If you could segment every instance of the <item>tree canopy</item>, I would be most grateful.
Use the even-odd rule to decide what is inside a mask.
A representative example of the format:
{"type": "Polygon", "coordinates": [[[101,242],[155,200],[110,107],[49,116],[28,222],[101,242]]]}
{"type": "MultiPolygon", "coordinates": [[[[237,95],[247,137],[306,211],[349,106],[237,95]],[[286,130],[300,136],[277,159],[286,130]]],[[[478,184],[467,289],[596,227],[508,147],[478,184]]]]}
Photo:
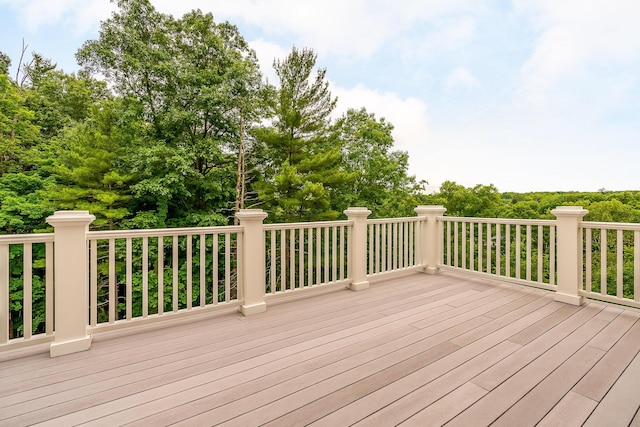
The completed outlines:
{"type": "Polygon", "coordinates": [[[212,14],[193,9],[180,18],[158,12],[148,0],[117,0],[117,9],[101,26],[97,39],[86,41],[75,54],[82,69],[75,74],[60,71],[53,60],[38,52],[27,62],[20,61],[15,81],[6,74],[12,59],[0,53],[0,230],[4,233],[25,232],[47,228],[44,219],[56,209],[87,209],[97,216],[92,228],[141,228],[176,226],[226,225],[233,221],[234,212],[245,207],[264,207],[271,221],[295,221],[339,218],[347,207],[354,204],[372,207],[375,216],[409,215],[421,198],[421,184],[408,174],[408,153],[393,150],[392,124],[363,109],[351,110],[339,119],[333,119],[337,99],[331,94],[326,69],[318,67],[318,56],[311,48],[293,48],[285,58],[275,58],[273,65],[279,81],[274,85],[264,80],[255,54],[236,27],[228,22],[217,22],[212,14]]]}

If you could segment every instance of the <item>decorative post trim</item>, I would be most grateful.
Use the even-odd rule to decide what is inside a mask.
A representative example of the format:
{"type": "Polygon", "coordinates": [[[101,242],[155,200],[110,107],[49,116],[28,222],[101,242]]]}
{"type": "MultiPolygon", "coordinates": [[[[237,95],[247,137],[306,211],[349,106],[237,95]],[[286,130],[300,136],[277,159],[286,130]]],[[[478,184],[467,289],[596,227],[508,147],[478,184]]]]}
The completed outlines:
{"type": "Polygon", "coordinates": [[[343,213],[353,222],[352,233],[349,240],[348,259],[348,269],[351,280],[350,289],[356,291],[369,288],[369,283],[367,279],[367,218],[372,212],[364,207],[350,207],[343,213]]]}
{"type": "Polygon", "coordinates": [[[588,211],[580,206],[560,206],[550,212],[556,216],[557,238],[557,289],[554,300],[575,305],[581,305],[584,301],[584,297],[579,294],[582,285],[581,280],[582,275],[580,270],[582,253],[580,230],[580,223],[588,211]]]}
{"type": "Polygon", "coordinates": [[[418,257],[417,261],[424,265],[424,272],[428,274],[437,274],[439,271],[439,265],[442,241],[439,237],[440,236],[437,218],[447,212],[445,207],[438,205],[429,205],[427,206],[419,206],[414,209],[419,217],[424,218],[421,222],[420,233],[418,237],[419,242],[418,249],[418,257]]]}
{"type": "Polygon", "coordinates": [[[89,224],[95,220],[95,216],[86,211],[57,211],[46,219],[47,223],[54,227],[54,262],[55,338],[50,347],[50,356],[54,357],[87,350],[91,347],[92,337],[87,334],[88,316],[88,265],[86,233],[88,232],[89,224]]]}
{"type": "Polygon", "coordinates": [[[263,226],[263,222],[267,215],[262,209],[242,209],[235,214],[244,229],[242,235],[242,244],[243,254],[241,262],[242,274],[242,279],[238,286],[242,288],[243,303],[239,310],[246,316],[254,314],[261,313],[266,311],[266,304],[264,300],[265,292],[265,258],[266,250],[263,226]]]}

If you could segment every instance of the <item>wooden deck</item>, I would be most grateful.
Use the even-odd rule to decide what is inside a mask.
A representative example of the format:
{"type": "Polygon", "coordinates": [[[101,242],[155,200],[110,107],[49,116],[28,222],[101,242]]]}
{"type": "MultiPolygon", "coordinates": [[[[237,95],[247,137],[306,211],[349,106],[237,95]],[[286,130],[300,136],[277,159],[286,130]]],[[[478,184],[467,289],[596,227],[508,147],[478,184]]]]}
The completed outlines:
{"type": "Polygon", "coordinates": [[[375,285],[360,293],[346,290],[268,307],[268,312],[246,318],[234,313],[183,322],[168,328],[148,328],[135,334],[111,333],[95,336],[91,351],[50,359],[48,353],[28,354],[23,351],[0,355],[0,425],[18,426],[39,423],[64,426],[82,424],[107,425],[264,425],[292,426],[309,424],[334,427],[346,425],[484,425],[511,426],[640,425],[640,312],[592,302],[579,307],[554,302],[552,293],[525,287],[442,274],[435,276],[417,274],[375,285]]]}

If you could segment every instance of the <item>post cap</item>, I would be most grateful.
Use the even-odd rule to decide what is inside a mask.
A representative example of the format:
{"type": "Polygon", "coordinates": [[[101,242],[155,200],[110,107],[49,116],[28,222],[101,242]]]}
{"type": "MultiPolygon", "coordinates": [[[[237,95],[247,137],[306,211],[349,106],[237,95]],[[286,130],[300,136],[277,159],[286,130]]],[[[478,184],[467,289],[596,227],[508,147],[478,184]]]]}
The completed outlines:
{"type": "Polygon", "coordinates": [[[550,212],[557,217],[567,217],[569,216],[583,218],[589,211],[585,209],[581,206],[559,206],[550,212]]]}
{"type": "Polygon", "coordinates": [[[261,209],[240,209],[235,215],[237,219],[244,220],[258,220],[262,221],[269,215],[261,209]]]}
{"type": "Polygon", "coordinates": [[[57,226],[87,225],[95,220],[95,216],[89,213],[89,211],[83,210],[78,210],[70,211],[65,210],[63,211],[55,211],[54,214],[46,218],[46,222],[54,227],[57,226]]]}
{"type": "Polygon", "coordinates": [[[343,213],[349,217],[368,217],[372,212],[368,209],[365,207],[349,207],[349,208],[343,211],[343,213]]]}
{"type": "Polygon", "coordinates": [[[413,210],[419,215],[425,215],[429,214],[442,215],[446,212],[447,209],[444,206],[440,205],[422,205],[417,207],[413,210]]]}

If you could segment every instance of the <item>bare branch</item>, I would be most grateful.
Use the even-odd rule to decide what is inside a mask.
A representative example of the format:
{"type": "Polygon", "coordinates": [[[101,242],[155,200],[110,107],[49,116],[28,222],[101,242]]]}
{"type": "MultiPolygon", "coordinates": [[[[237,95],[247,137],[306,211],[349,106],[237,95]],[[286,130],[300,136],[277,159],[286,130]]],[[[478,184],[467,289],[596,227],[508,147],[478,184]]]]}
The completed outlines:
{"type": "MultiPolygon", "coordinates": [[[[22,40],[22,48],[20,57],[18,63],[16,73],[15,82],[18,83],[19,79],[19,73],[23,66],[23,59],[29,45],[25,45],[25,44],[24,37],[22,40]]],[[[26,79],[26,73],[23,73],[23,77],[21,82],[19,84],[19,88],[22,88],[24,83],[26,79]]]]}

